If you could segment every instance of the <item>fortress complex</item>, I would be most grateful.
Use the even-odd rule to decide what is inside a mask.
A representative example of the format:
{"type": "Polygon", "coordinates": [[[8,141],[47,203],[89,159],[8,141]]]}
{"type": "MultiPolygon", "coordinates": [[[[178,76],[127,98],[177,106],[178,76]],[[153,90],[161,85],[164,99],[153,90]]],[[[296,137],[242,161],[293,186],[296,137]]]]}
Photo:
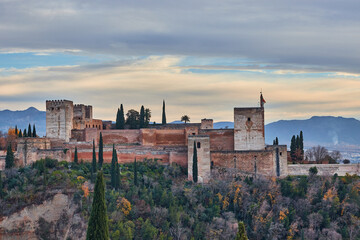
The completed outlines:
{"type": "MultiPolygon", "coordinates": [[[[188,169],[188,178],[192,181],[192,172],[194,147],[197,147],[198,169],[198,178],[200,182],[207,182],[211,179],[212,169],[232,169],[236,172],[247,174],[280,177],[289,175],[295,175],[299,172],[307,172],[300,167],[287,165],[287,145],[265,145],[264,118],[264,100],[261,94],[259,107],[241,108],[234,108],[234,129],[213,129],[213,119],[202,119],[200,123],[168,124],[150,124],[148,128],[138,129],[111,129],[111,122],[93,119],[92,106],[87,106],[82,104],[74,105],[72,101],[64,100],[46,101],[46,138],[23,138],[19,139],[16,155],[19,165],[25,165],[42,158],[48,157],[73,162],[75,146],[80,160],[91,162],[93,142],[94,140],[98,152],[98,144],[101,132],[103,138],[104,148],[104,162],[111,162],[112,156],[112,148],[114,143],[120,163],[126,163],[133,162],[135,158],[140,161],[144,159],[156,159],[164,164],[178,164],[188,169]]],[[[351,168],[345,170],[339,165],[332,168],[329,172],[344,175],[346,171],[352,173],[359,173],[359,169],[351,168]]],[[[327,169],[319,169],[319,174],[328,174],[327,169]]]]}

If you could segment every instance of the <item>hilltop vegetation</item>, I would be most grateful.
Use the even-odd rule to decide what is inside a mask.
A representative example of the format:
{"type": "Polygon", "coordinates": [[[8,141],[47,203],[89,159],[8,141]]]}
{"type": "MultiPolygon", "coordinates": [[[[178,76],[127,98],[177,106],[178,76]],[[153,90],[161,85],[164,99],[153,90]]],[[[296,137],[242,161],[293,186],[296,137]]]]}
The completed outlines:
{"type": "MultiPolygon", "coordinates": [[[[239,221],[243,221],[249,239],[356,239],[360,237],[360,180],[358,176],[332,177],[318,177],[314,172],[311,176],[289,177],[284,179],[246,178],[238,178],[231,181],[214,180],[209,184],[194,184],[186,180],[185,171],[178,166],[168,166],[160,165],[156,161],[148,160],[137,164],[138,185],[134,184],[134,164],[121,164],[121,185],[118,191],[111,188],[110,164],[103,164],[106,187],[105,196],[109,220],[110,239],[235,239],[239,221]]],[[[94,177],[91,173],[91,164],[87,163],[76,164],[49,160],[36,162],[33,166],[3,171],[3,190],[0,213],[1,216],[9,215],[31,204],[39,204],[58,191],[70,193],[79,206],[78,211],[87,222],[91,211],[92,192],[93,184],[88,184],[94,177]]]]}

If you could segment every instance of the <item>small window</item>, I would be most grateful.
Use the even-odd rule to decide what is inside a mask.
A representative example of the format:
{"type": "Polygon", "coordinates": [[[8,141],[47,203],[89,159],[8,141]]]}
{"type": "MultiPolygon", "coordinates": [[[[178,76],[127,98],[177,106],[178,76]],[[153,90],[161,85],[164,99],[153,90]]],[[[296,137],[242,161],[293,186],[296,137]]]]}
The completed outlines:
{"type": "Polygon", "coordinates": [[[192,135],[195,135],[195,133],[192,133],[192,135]]]}
{"type": "Polygon", "coordinates": [[[251,118],[249,116],[247,121],[251,121],[251,118]]]}
{"type": "Polygon", "coordinates": [[[280,152],[280,156],[282,156],[282,152],[280,152]]]}
{"type": "Polygon", "coordinates": [[[197,142],[197,148],[200,148],[201,147],[201,143],[199,142],[197,142]]]}
{"type": "Polygon", "coordinates": [[[51,110],[53,111],[54,109],[52,106],[51,110]]]}

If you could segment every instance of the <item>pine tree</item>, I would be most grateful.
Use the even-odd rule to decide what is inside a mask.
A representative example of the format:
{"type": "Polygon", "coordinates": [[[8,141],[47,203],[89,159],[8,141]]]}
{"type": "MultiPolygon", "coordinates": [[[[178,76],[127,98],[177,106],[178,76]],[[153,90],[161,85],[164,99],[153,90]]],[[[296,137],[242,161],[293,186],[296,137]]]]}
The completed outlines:
{"type": "Polygon", "coordinates": [[[78,164],[78,158],[77,147],[75,147],[74,158],[74,163],[78,164]]]}
{"type": "Polygon", "coordinates": [[[95,143],[93,139],[93,150],[92,165],[92,173],[96,173],[97,169],[96,164],[96,158],[95,143]]]}
{"type": "Polygon", "coordinates": [[[94,195],[93,199],[92,208],[88,225],[87,233],[86,238],[88,240],[109,240],[109,232],[108,223],[107,210],[105,198],[105,184],[102,171],[99,171],[97,175],[94,191],[94,195]]]}
{"type": "Polygon", "coordinates": [[[238,225],[238,230],[237,234],[235,238],[235,240],[248,240],[246,232],[244,223],[243,222],[239,222],[238,225]]]}
{"type": "Polygon", "coordinates": [[[136,185],[138,185],[137,170],[137,164],[136,159],[135,157],[134,166],[134,185],[138,186],[136,185]]]}
{"type": "Polygon", "coordinates": [[[3,188],[2,177],[2,173],[0,170],[0,199],[2,199],[4,195],[3,188]]]}
{"type": "Polygon", "coordinates": [[[120,129],[120,108],[118,108],[116,116],[116,129],[120,129]]]}
{"type": "Polygon", "coordinates": [[[162,116],[162,124],[166,124],[166,119],[165,106],[165,102],[163,99],[163,103],[162,116]]]}
{"type": "Polygon", "coordinates": [[[120,108],[119,123],[119,129],[125,129],[125,120],[124,113],[123,104],[121,104],[120,108]]]}
{"type": "Polygon", "coordinates": [[[20,129],[18,136],[21,138],[22,136],[23,138],[22,130],[20,129]]]}
{"type": "Polygon", "coordinates": [[[198,180],[198,166],[197,149],[196,143],[194,140],[193,160],[193,164],[192,168],[193,172],[193,181],[196,183],[198,180]]]}
{"type": "Polygon", "coordinates": [[[140,112],[139,125],[140,128],[144,128],[145,126],[145,112],[144,107],[142,104],[140,112]]]}
{"type": "Polygon", "coordinates": [[[35,124],[33,124],[33,128],[32,137],[37,137],[36,131],[35,124]]]}
{"type": "Polygon", "coordinates": [[[23,137],[27,137],[27,132],[25,128],[23,132],[23,137]]]}
{"type": "Polygon", "coordinates": [[[27,135],[28,137],[32,137],[31,126],[29,123],[28,128],[27,135]]]}
{"type": "Polygon", "coordinates": [[[100,132],[99,148],[98,159],[99,157],[99,169],[101,169],[103,164],[103,142],[102,133],[100,132]]]}
{"type": "Polygon", "coordinates": [[[113,143],[113,148],[112,157],[110,173],[111,175],[111,186],[114,188],[116,188],[116,168],[117,156],[114,144],[113,143]]]}
{"type": "Polygon", "coordinates": [[[15,129],[15,135],[18,135],[19,134],[18,129],[16,124],[15,129]]]}
{"type": "Polygon", "coordinates": [[[5,168],[8,169],[15,167],[14,166],[14,154],[11,147],[11,143],[10,143],[7,148],[7,152],[5,160],[5,168]]]}

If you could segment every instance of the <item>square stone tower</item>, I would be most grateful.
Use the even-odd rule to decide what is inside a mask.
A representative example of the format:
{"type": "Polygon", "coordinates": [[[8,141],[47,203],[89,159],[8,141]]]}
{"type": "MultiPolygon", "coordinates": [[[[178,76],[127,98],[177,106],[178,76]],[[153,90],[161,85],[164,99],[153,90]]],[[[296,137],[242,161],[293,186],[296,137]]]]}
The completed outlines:
{"type": "Polygon", "coordinates": [[[46,137],[51,138],[56,138],[61,139],[68,142],[71,137],[71,131],[73,128],[73,119],[74,109],[73,102],[68,100],[46,100],[46,137]]]}
{"type": "Polygon", "coordinates": [[[264,121],[264,107],[255,107],[253,108],[234,108],[234,151],[260,150],[265,150],[264,121]]]}
{"type": "Polygon", "coordinates": [[[211,163],[210,156],[210,139],[208,135],[189,135],[188,138],[188,179],[192,181],[193,179],[193,160],[194,146],[194,142],[197,149],[198,171],[198,182],[205,183],[207,183],[210,179],[211,171],[210,167],[211,163]]]}

